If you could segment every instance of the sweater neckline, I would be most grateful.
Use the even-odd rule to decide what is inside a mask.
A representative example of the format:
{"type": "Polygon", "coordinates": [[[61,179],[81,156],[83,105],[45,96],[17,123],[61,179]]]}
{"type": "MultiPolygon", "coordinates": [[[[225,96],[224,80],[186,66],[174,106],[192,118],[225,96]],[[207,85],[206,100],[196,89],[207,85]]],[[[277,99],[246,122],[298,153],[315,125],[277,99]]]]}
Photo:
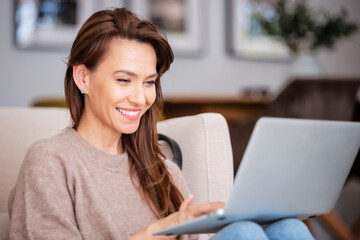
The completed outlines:
{"type": "Polygon", "coordinates": [[[89,143],[73,128],[70,127],[65,130],[65,133],[69,135],[73,140],[76,145],[80,148],[79,150],[87,156],[89,160],[93,161],[96,164],[108,170],[112,171],[127,170],[127,173],[129,168],[128,163],[128,156],[126,152],[119,154],[113,154],[105,152],[97,148],[89,143]]]}

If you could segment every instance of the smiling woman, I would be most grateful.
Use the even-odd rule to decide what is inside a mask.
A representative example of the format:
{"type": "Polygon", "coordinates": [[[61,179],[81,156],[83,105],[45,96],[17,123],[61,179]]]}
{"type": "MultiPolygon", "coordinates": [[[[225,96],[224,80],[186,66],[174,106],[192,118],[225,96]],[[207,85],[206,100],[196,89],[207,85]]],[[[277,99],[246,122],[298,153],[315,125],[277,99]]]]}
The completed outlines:
{"type": "MultiPolygon", "coordinates": [[[[29,150],[22,165],[16,185],[9,197],[10,239],[174,239],[178,236],[153,236],[156,232],[193,218],[213,211],[225,205],[221,202],[203,203],[191,206],[193,197],[189,192],[180,170],[173,162],[166,160],[160,150],[156,125],[162,102],[160,79],[163,73],[168,70],[173,60],[173,53],[165,37],[160,34],[155,26],[148,21],[140,19],[125,8],[97,11],[82,26],[72,46],[65,76],[65,96],[74,124],[55,136],[36,142],[29,150]]],[[[261,227],[253,223],[238,223],[230,228],[225,228],[215,236],[219,239],[226,239],[230,236],[240,239],[247,234],[266,236],[261,227]]],[[[295,236],[305,236],[311,238],[304,225],[292,220],[290,231],[281,231],[290,222],[272,226],[275,232],[295,236]]],[[[197,239],[198,236],[183,236],[183,239],[197,239]]]]}
{"type": "Polygon", "coordinates": [[[52,138],[38,142],[30,149],[25,161],[18,181],[10,196],[9,211],[11,218],[11,236],[16,239],[29,236],[52,238],[119,239],[128,238],[133,233],[142,239],[147,235],[151,236],[150,225],[156,229],[165,227],[178,221],[177,212],[184,197],[188,195],[186,184],[178,168],[172,163],[165,160],[159,149],[156,124],[162,104],[160,77],[168,69],[173,60],[173,52],[167,41],[150,22],[138,18],[125,8],[95,12],[84,24],[73,43],[68,61],[65,79],[65,95],[74,125],[52,138]],[[141,212],[141,217],[132,218],[134,208],[141,212]],[[30,216],[37,221],[28,222],[21,216],[30,216]],[[159,223],[156,219],[173,216],[159,223]],[[34,181],[27,181],[30,176],[34,181]]]}

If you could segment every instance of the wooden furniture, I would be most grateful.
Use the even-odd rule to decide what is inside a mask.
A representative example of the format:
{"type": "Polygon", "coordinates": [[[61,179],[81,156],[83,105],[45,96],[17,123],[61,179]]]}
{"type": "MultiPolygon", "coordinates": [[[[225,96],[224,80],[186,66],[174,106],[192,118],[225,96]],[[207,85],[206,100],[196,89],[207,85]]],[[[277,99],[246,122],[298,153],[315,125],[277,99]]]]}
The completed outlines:
{"type": "Polygon", "coordinates": [[[47,98],[38,98],[33,101],[31,105],[33,107],[56,107],[67,108],[67,104],[64,98],[56,98],[51,97],[47,98]]]}
{"type": "Polygon", "coordinates": [[[163,113],[165,118],[171,118],[209,112],[219,113],[224,116],[228,123],[241,122],[246,122],[263,111],[272,101],[272,97],[268,95],[253,96],[249,94],[243,94],[245,95],[233,96],[176,96],[166,97],[164,100],[164,109],[163,113]]]}

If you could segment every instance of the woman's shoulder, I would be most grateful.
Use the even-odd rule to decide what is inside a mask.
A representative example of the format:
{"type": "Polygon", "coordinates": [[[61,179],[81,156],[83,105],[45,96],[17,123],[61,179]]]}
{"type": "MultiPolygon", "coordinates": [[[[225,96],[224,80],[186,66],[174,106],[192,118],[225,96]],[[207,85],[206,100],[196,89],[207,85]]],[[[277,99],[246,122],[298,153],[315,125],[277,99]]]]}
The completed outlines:
{"type": "Polygon", "coordinates": [[[35,163],[42,163],[51,159],[59,159],[59,155],[60,157],[65,151],[69,151],[69,141],[67,141],[66,136],[68,133],[69,129],[64,129],[64,130],[57,134],[53,136],[46,138],[38,140],[30,146],[30,147],[27,152],[25,157],[25,161],[35,163]]]}
{"type": "Polygon", "coordinates": [[[65,138],[67,130],[68,132],[69,130],[68,129],[64,129],[59,133],[55,135],[45,138],[38,140],[31,145],[28,151],[29,152],[36,152],[41,151],[39,152],[48,151],[56,151],[62,149],[63,149],[63,145],[67,145],[67,142],[65,138]]]}

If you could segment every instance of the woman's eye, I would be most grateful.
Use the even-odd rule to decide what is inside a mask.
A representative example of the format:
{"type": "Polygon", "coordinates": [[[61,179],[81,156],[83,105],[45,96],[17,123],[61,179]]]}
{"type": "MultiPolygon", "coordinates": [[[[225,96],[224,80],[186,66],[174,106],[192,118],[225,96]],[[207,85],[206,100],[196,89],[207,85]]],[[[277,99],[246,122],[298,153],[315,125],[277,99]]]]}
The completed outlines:
{"type": "Polygon", "coordinates": [[[119,78],[121,79],[117,79],[118,82],[124,83],[128,83],[131,81],[127,79],[119,78]]]}
{"type": "Polygon", "coordinates": [[[145,84],[149,86],[155,85],[156,83],[156,81],[154,80],[150,80],[152,81],[146,81],[145,84]]]}

